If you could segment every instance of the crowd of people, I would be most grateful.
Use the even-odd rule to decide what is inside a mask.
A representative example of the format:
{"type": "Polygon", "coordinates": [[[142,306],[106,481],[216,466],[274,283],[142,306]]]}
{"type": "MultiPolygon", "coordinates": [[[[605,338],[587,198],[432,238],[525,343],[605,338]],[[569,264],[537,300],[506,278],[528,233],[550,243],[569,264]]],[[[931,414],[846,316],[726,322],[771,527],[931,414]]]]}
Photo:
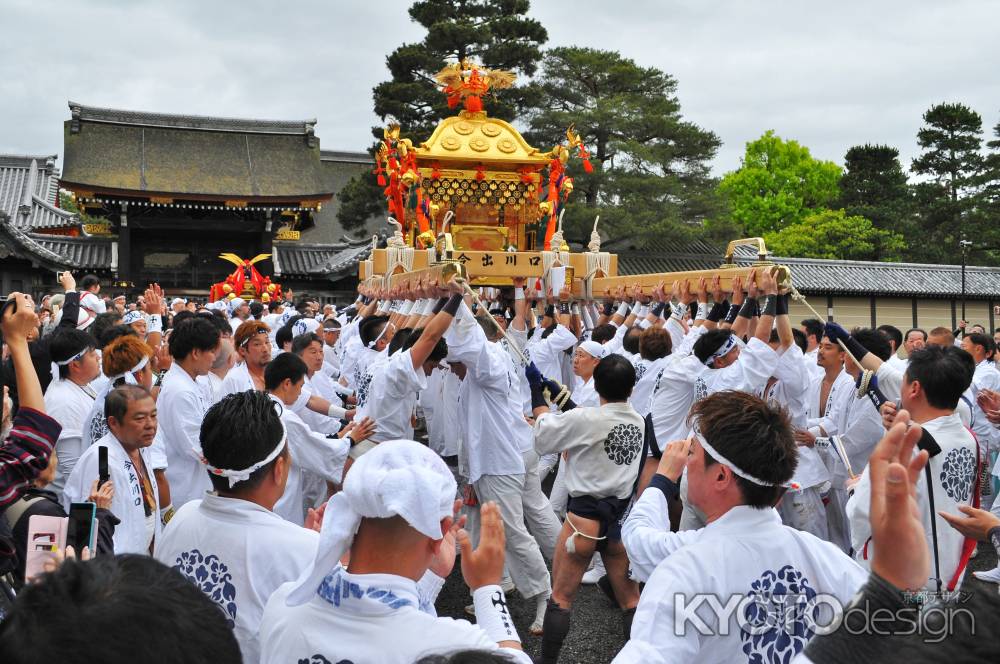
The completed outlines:
{"type": "MultiPolygon", "coordinates": [[[[507,603],[521,596],[541,645],[534,662],[559,662],[581,585],[596,585],[616,607],[624,642],[614,662],[845,662],[960,652],[959,662],[989,657],[1000,602],[989,592],[972,626],[959,621],[935,647],[906,630],[968,600],[962,588],[970,558],[1000,550],[1000,462],[1000,373],[994,361],[998,340],[978,325],[951,329],[844,328],[832,321],[790,319],[790,299],[767,268],[759,268],[724,291],[719,280],[620,290],[587,302],[520,277],[511,288],[471,290],[462,279],[359,292],[357,300],[339,309],[307,297],[269,304],[237,298],[202,304],[165,296],[155,283],[134,299],[102,297],[98,278],[60,273],[62,292],[36,301],[16,292],[3,303],[3,445],[0,449],[0,661],[210,662],[529,662],[507,603]],[[93,504],[92,545],[76,549],[38,541],[41,517],[61,519],[79,505],[93,504]],[[438,616],[435,599],[458,562],[469,593],[468,619],[438,616]],[[888,611],[878,632],[848,610],[888,611]]],[[[1000,583],[999,568],[975,573],[983,582],[1000,583]]]]}

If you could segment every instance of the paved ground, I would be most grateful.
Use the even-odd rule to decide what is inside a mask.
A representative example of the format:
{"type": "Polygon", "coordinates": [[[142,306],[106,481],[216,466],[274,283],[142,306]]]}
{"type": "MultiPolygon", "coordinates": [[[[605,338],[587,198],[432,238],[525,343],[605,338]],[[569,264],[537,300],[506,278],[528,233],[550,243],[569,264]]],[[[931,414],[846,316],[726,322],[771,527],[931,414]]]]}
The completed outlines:
{"type": "MultiPolygon", "coordinates": [[[[560,656],[560,661],[569,664],[604,664],[609,663],[624,644],[621,615],[595,586],[586,586],[581,589],[574,607],[571,630],[560,656]]],[[[472,602],[468,590],[461,578],[458,560],[455,569],[439,596],[437,607],[439,615],[460,618],[469,618],[464,612],[464,606],[472,602]]],[[[540,656],[540,639],[530,636],[528,628],[532,620],[531,608],[516,592],[508,596],[509,606],[522,639],[525,650],[532,656],[540,656]]],[[[970,592],[997,592],[997,585],[981,582],[968,573],[962,588],[970,592]]],[[[971,561],[971,569],[980,570],[993,568],[998,560],[991,550],[981,554],[971,561]]],[[[979,549],[990,549],[988,545],[982,544],[979,549]]]]}

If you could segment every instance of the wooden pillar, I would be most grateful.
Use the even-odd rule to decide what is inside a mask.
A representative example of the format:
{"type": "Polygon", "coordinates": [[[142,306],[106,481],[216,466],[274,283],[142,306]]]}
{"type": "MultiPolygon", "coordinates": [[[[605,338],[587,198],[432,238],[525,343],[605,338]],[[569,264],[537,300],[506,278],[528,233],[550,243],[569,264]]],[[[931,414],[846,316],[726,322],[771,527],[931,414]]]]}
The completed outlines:
{"type": "Polygon", "coordinates": [[[956,301],[952,298],[950,302],[951,306],[951,329],[953,330],[957,329],[957,321],[958,323],[956,308],[956,301]]]}
{"type": "Polygon", "coordinates": [[[833,302],[833,298],[832,294],[827,294],[827,322],[834,321],[833,302]]]}
{"type": "Polygon", "coordinates": [[[912,315],[912,323],[911,327],[915,328],[919,327],[918,320],[918,309],[917,298],[915,297],[911,299],[912,315]]]}
{"type": "Polygon", "coordinates": [[[259,253],[273,253],[273,238],[272,225],[273,227],[272,217],[273,211],[269,209],[265,212],[265,219],[262,231],[260,237],[260,242],[259,253]]]}
{"type": "Polygon", "coordinates": [[[130,229],[128,225],[127,212],[128,201],[121,201],[119,220],[120,219],[118,238],[118,276],[121,281],[131,281],[132,275],[130,237],[130,229]]]}
{"type": "Polygon", "coordinates": [[[874,296],[870,296],[870,318],[871,322],[870,327],[874,329],[877,327],[876,314],[876,296],[872,295],[874,296]]]}

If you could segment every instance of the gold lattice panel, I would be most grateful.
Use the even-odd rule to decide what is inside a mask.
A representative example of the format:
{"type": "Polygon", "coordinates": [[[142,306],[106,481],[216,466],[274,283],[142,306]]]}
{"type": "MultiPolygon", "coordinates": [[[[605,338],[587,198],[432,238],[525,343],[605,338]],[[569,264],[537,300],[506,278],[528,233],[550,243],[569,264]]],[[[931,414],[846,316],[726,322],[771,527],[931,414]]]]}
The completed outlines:
{"type": "Polygon", "coordinates": [[[519,208],[526,204],[533,204],[537,197],[537,185],[533,183],[524,183],[519,180],[511,181],[492,179],[477,180],[474,178],[442,177],[436,180],[428,178],[423,181],[424,192],[433,203],[442,203],[453,206],[463,204],[483,206],[519,208]]]}

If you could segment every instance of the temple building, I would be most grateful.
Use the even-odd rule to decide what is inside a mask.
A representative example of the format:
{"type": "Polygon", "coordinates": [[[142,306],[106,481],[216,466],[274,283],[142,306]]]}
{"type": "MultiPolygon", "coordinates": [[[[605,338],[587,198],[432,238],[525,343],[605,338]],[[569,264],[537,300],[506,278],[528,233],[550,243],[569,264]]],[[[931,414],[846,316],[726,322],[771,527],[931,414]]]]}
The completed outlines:
{"type": "Polygon", "coordinates": [[[114,289],[133,290],[157,281],[171,294],[205,295],[210,285],[224,278],[233,268],[217,256],[227,252],[248,258],[264,252],[273,256],[257,265],[261,272],[301,292],[331,294],[351,285],[338,287],[338,281],[349,277],[372,242],[331,236],[336,230],[334,193],[358,171],[371,169],[371,159],[365,154],[321,151],[314,120],[292,122],[176,115],[98,108],[70,102],[70,119],[65,122],[62,175],[55,168],[55,156],[0,156],[0,252],[12,257],[0,269],[4,291],[19,289],[40,292],[54,286],[56,270],[67,269],[99,273],[114,289]],[[59,208],[59,188],[69,192],[80,215],[59,208]]]}

